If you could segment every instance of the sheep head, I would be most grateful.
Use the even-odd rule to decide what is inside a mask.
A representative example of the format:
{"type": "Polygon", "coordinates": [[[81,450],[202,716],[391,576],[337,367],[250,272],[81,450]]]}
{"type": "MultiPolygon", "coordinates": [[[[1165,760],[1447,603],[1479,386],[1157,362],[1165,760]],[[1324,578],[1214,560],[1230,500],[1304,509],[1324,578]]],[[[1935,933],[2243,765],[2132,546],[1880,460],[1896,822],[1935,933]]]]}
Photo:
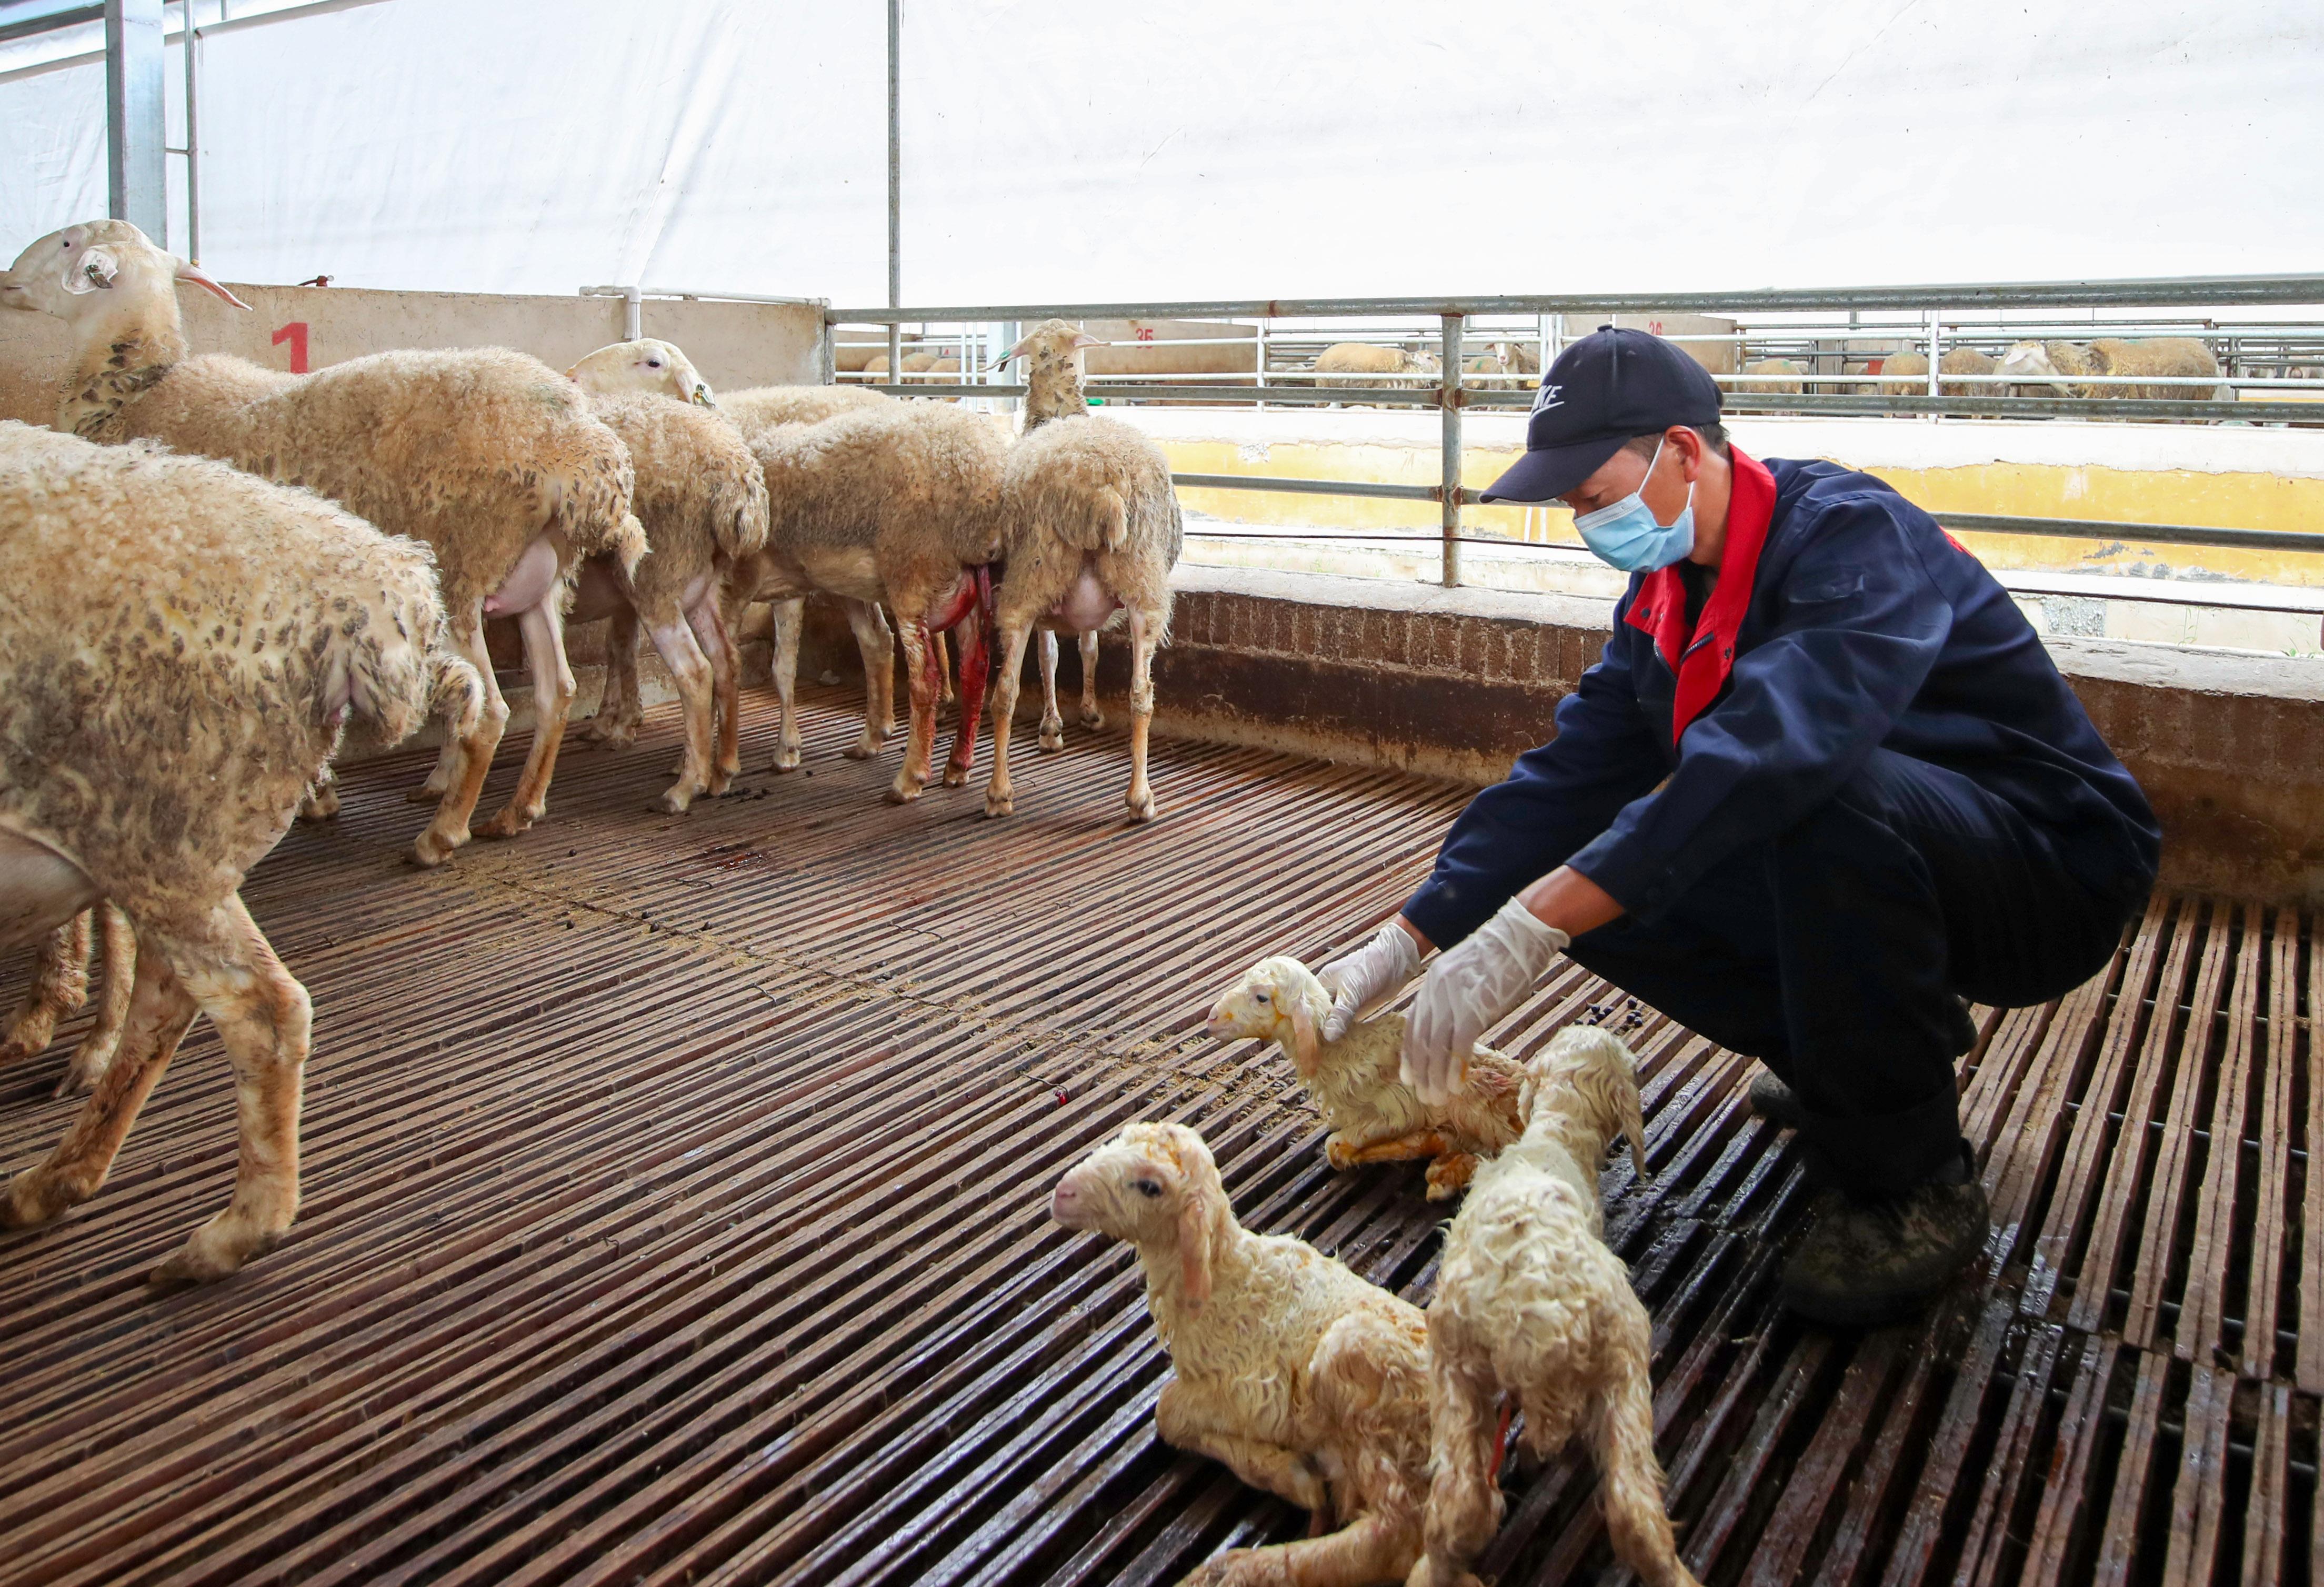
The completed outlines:
{"type": "Polygon", "coordinates": [[[0,274],[0,305],[25,310],[45,312],[71,323],[102,316],[121,307],[145,303],[158,297],[174,301],[173,282],[181,279],[204,288],[236,308],[250,308],[195,265],[155,246],[136,226],[125,221],[108,219],[78,224],[47,235],[28,245],[7,272],[0,274]]]}
{"type": "Polygon", "coordinates": [[[1618,1134],[1627,1138],[1632,1146],[1634,1166],[1642,1176],[1646,1168],[1643,1122],[1634,1057],[1625,1043],[1610,1032],[1596,1026],[1568,1026],[1558,1033],[1542,1052],[1528,1061],[1519,1094],[1519,1114],[1530,1133],[1538,1113],[1580,1123],[1602,1148],[1618,1134]]]}
{"type": "Polygon", "coordinates": [[[568,377],[593,394],[636,392],[664,395],[709,407],[716,407],[712,390],[682,350],[666,340],[641,338],[608,345],[585,356],[567,371],[568,377]]]}
{"type": "Polygon", "coordinates": [[[2020,341],[2011,346],[1994,372],[2029,383],[2046,379],[2061,395],[2074,395],[2072,384],[2063,380],[2045,345],[2038,341],[2020,341]]]}
{"type": "Polygon", "coordinates": [[[1066,1228],[1098,1232],[1151,1251],[1176,1255],[1180,1283],[1189,1309],[1199,1309],[1211,1295],[1213,1261],[1220,1225],[1231,1223],[1231,1213],[1213,1158],[1199,1133],[1181,1124],[1130,1123],[1111,1140],[1095,1149],[1062,1177],[1052,1195],[1051,1218],[1066,1228]]]}
{"type": "Polygon", "coordinates": [[[1278,1041],[1303,1077],[1312,1076],[1321,1065],[1317,1029],[1332,1003],[1316,977],[1297,959],[1280,955],[1263,960],[1248,971],[1212,1006],[1205,1031],[1215,1038],[1249,1038],[1278,1041]]]}

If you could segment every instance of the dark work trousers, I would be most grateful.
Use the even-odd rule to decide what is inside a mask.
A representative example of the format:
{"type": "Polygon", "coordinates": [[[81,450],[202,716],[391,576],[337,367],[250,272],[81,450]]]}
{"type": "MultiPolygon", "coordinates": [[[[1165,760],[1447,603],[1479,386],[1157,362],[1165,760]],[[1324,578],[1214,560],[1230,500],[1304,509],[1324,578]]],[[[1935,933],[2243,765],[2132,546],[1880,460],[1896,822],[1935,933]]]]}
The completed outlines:
{"type": "Polygon", "coordinates": [[[1729,1048],[1760,1058],[1793,1088],[1812,1121],[1803,1136],[1812,1167],[1852,1196],[1888,1196],[1926,1180],[1961,1152],[1954,1063],[1964,1023],[1954,994],[2004,1008],[2036,1004],[2072,990],[2105,965],[2140,901],[2099,901],[2060,863],[2052,834],[1960,773],[1882,749],[1835,797],[1785,831],[1730,855],[1650,925],[1626,917],[1574,940],[1572,959],[1729,1048]]]}

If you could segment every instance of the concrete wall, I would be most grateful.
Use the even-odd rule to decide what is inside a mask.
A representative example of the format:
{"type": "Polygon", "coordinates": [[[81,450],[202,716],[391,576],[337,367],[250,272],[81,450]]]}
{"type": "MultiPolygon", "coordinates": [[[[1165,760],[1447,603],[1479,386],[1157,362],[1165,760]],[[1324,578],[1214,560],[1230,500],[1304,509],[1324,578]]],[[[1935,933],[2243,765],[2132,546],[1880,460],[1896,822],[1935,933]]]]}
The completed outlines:
{"type": "MultiPolygon", "coordinates": [[[[1157,658],[1157,727],[1182,737],[1273,747],[1350,762],[1412,770],[1480,784],[1499,779],[1517,754],[1552,736],[1554,708],[1598,656],[1610,628],[1612,602],[1583,596],[1462,590],[1255,570],[1181,567],[1171,644],[1157,658]]],[[[2168,883],[2270,900],[2324,903],[2324,661],[2199,651],[2119,641],[2054,639],[2046,642],[2106,738],[2140,780],[2165,825],[2164,879],[2168,883]]],[[[811,606],[802,677],[827,669],[857,678],[854,646],[837,614],[811,606]]],[[[1101,661],[1100,689],[1119,706],[1126,687],[1126,650],[1110,636],[1101,661]]],[[[1059,687],[1076,688],[1077,661],[1067,646],[1059,687]]],[[[1029,665],[1021,714],[1037,713],[1039,695],[1029,665]]]]}
{"type": "MultiPolygon", "coordinates": [[[[277,370],[292,368],[292,325],[304,324],[309,368],[392,349],[504,346],[537,355],[561,371],[593,349],[622,338],[624,305],[619,299],[400,291],[235,284],[234,289],[255,311],[244,314],[195,287],[180,286],[179,295],[189,343],[196,353],[229,353],[277,370]]],[[[814,383],[820,312],[811,306],[648,300],[642,309],[644,333],[678,343],[716,390],[766,383],[814,383]]],[[[0,416],[45,425],[51,420],[71,347],[64,323],[40,313],[0,313],[0,416]]]]}

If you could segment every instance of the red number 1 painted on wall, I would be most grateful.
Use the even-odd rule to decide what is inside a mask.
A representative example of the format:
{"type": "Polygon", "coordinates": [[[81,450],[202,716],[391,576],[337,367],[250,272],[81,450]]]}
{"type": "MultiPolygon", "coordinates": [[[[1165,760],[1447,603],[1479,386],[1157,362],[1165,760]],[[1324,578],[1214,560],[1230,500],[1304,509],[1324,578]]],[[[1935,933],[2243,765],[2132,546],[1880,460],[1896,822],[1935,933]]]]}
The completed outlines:
{"type": "Polygon", "coordinates": [[[301,320],[288,323],[272,334],[272,344],[280,346],[287,340],[290,344],[290,372],[298,374],[309,374],[309,324],[301,320]]]}

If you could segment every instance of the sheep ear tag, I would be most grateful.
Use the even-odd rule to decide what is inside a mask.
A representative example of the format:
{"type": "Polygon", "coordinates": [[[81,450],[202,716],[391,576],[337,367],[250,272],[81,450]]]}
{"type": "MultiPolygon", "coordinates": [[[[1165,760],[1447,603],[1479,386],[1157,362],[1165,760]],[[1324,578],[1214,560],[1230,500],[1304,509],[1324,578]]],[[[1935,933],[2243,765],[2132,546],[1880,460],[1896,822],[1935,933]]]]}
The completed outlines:
{"type": "Polygon", "coordinates": [[[100,248],[87,249],[78,263],[65,272],[61,283],[67,291],[78,295],[112,288],[118,275],[119,267],[117,260],[110,251],[100,248]]]}
{"type": "Polygon", "coordinates": [[[175,274],[178,280],[189,281],[200,287],[234,307],[250,311],[252,306],[244,301],[191,262],[180,261],[175,274]]]}

